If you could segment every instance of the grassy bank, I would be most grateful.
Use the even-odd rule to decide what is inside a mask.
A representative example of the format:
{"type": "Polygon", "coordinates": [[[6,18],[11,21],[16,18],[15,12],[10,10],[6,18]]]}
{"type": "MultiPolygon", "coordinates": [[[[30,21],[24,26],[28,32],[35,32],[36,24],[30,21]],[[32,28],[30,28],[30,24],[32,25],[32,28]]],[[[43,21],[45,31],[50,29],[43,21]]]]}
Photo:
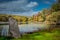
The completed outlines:
{"type": "Polygon", "coordinates": [[[41,32],[30,34],[23,35],[22,37],[17,39],[8,37],[0,37],[0,40],[60,40],[60,29],[57,29],[57,28],[51,32],[45,32],[47,31],[41,32]]]}

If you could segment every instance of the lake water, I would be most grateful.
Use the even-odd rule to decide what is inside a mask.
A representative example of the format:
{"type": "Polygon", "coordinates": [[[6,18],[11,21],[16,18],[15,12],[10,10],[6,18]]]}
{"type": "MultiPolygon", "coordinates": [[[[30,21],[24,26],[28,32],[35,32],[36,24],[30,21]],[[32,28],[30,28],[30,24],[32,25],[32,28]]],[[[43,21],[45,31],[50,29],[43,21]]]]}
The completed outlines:
{"type": "MultiPolygon", "coordinates": [[[[23,25],[18,25],[20,32],[20,33],[29,32],[37,31],[38,30],[44,28],[44,25],[38,24],[21,24],[23,25]]],[[[9,25],[0,25],[0,27],[4,27],[2,29],[2,35],[5,34],[7,34],[8,36],[9,25]]],[[[13,28],[13,27],[12,26],[12,28],[13,28]]]]}

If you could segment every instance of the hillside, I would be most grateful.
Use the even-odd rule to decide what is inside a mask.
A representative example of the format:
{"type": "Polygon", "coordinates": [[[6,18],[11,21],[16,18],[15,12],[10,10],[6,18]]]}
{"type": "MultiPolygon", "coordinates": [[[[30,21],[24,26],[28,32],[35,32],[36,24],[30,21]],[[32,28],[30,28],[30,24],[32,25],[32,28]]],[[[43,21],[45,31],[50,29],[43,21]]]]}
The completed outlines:
{"type": "Polygon", "coordinates": [[[33,18],[24,16],[12,15],[4,14],[0,14],[0,22],[7,22],[9,18],[10,15],[12,17],[19,22],[25,23],[28,22],[30,23],[32,20],[32,19],[33,18]]]}

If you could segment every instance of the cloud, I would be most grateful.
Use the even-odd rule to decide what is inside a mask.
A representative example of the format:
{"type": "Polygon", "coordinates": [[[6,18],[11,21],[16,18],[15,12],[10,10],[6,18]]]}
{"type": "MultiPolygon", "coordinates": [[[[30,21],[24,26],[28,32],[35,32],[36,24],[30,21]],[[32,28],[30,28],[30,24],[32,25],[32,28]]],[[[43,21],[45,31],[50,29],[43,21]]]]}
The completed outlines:
{"type": "Polygon", "coordinates": [[[17,0],[0,0],[0,3],[5,2],[15,1],[17,0]]]}
{"type": "Polygon", "coordinates": [[[6,14],[16,14],[25,15],[29,15],[29,14],[31,15],[35,12],[31,10],[33,9],[31,8],[38,6],[38,3],[36,2],[31,2],[33,1],[28,2],[28,0],[14,0],[7,2],[7,1],[0,3],[0,15],[1,13],[6,14]]]}
{"type": "Polygon", "coordinates": [[[26,6],[29,7],[33,7],[38,5],[38,3],[36,2],[31,2],[26,6]]]}
{"type": "Polygon", "coordinates": [[[51,4],[51,2],[47,0],[43,1],[45,4],[51,4]]]}
{"type": "Polygon", "coordinates": [[[21,12],[30,11],[32,8],[33,7],[37,6],[38,3],[36,2],[30,2],[29,4],[27,0],[17,0],[19,1],[14,1],[5,3],[1,3],[0,6],[0,11],[8,11],[21,12]]]}
{"type": "Polygon", "coordinates": [[[58,0],[53,0],[56,1],[58,0]]]}
{"type": "Polygon", "coordinates": [[[27,16],[31,16],[36,14],[40,11],[35,11],[31,10],[27,12],[12,12],[8,11],[10,12],[6,11],[0,11],[0,13],[5,14],[3,13],[7,14],[16,15],[27,16]]]}
{"type": "Polygon", "coordinates": [[[55,0],[43,0],[41,1],[45,4],[49,4],[49,5],[57,1],[55,0]]]}
{"type": "Polygon", "coordinates": [[[2,7],[3,12],[4,11],[24,11],[24,8],[23,8],[27,3],[27,1],[25,0],[19,0],[15,1],[3,3],[0,4],[0,11],[2,7]]]}
{"type": "Polygon", "coordinates": [[[18,15],[27,16],[31,16],[35,15],[40,11],[27,11],[29,12],[24,12],[21,14],[11,14],[14,15],[18,15]]]}
{"type": "Polygon", "coordinates": [[[44,2],[47,4],[51,4],[51,2],[47,1],[44,2]]]}

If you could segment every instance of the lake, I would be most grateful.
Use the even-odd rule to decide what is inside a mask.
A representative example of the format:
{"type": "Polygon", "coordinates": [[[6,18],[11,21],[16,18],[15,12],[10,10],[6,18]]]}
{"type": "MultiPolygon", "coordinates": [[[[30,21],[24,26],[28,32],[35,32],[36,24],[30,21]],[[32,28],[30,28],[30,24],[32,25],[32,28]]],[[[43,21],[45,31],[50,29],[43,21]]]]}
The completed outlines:
{"type": "MultiPolygon", "coordinates": [[[[29,32],[38,31],[40,29],[44,28],[46,26],[39,24],[21,24],[23,25],[18,25],[20,32],[21,33],[29,32]]],[[[9,25],[0,25],[0,29],[1,27],[2,29],[2,36],[3,34],[8,35],[9,25]],[[2,28],[2,27],[3,27],[4,28],[2,28]]],[[[13,27],[12,26],[12,28],[13,28],[13,27]]]]}

